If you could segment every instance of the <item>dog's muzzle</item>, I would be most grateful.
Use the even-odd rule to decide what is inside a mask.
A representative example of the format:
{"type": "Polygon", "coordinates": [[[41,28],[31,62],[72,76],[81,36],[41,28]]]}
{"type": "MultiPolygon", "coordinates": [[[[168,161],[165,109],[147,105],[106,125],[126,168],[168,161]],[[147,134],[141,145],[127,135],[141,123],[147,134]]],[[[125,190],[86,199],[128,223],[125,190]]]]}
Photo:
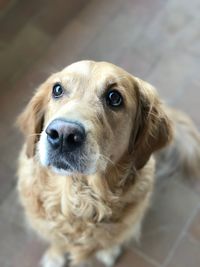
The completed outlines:
{"type": "Polygon", "coordinates": [[[78,172],[82,173],[87,167],[87,162],[85,162],[85,148],[86,134],[84,126],[80,122],[68,121],[64,119],[60,118],[52,121],[45,130],[48,147],[48,164],[58,170],[63,170],[74,173],[78,172]]]}

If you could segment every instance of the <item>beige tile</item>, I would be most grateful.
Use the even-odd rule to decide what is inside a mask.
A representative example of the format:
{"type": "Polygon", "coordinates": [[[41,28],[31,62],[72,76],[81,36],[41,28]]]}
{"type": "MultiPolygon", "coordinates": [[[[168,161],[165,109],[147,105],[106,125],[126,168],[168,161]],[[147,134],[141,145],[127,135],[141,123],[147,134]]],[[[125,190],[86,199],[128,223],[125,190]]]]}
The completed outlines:
{"type": "Polygon", "coordinates": [[[134,266],[139,267],[155,267],[155,265],[151,263],[150,263],[148,259],[143,257],[143,256],[136,253],[135,251],[131,250],[127,250],[121,257],[118,262],[117,261],[116,267],[130,267],[134,266]]]}
{"type": "MultiPolygon", "coordinates": [[[[200,118],[198,110],[199,108],[199,101],[198,101],[200,97],[200,77],[196,74],[193,78],[189,80],[189,85],[184,89],[182,94],[180,98],[178,98],[174,104],[176,107],[184,111],[189,115],[190,115],[199,128],[200,130],[200,118]]],[[[196,62],[196,65],[198,65],[197,59],[193,58],[194,62],[196,62]]],[[[193,70],[193,73],[197,73],[195,72],[198,71],[197,66],[195,68],[197,69],[193,70]]]]}
{"type": "Polygon", "coordinates": [[[38,266],[38,264],[46,246],[33,234],[29,234],[21,227],[13,223],[11,223],[5,218],[1,216],[0,223],[0,234],[1,238],[0,242],[1,246],[0,255],[0,266],[13,267],[34,267],[38,266]]]}
{"type": "MultiPolygon", "coordinates": [[[[192,5],[189,6],[187,1],[175,1],[171,0],[166,2],[165,8],[162,8],[162,10],[156,14],[154,18],[144,30],[144,34],[142,36],[143,40],[147,39],[147,45],[149,44],[152,49],[154,45],[154,50],[159,50],[164,53],[174,48],[177,52],[184,49],[185,45],[184,46],[184,38],[188,40],[186,42],[190,43],[192,36],[188,36],[196,31],[197,33],[198,26],[194,27],[193,23],[197,22],[199,19],[198,11],[199,7],[199,3],[198,0],[192,0],[192,5]]],[[[150,48],[149,52],[151,53],[152,51],[150,48]]]]}
{"type": "Polygon", "coordinates": [[[0,207],[0,211],[1,217],[6,218],[7,221],[12,224],[18,225],[20,227],[29,229],[28,228],[27,223],[25,218],[24,211],[20,203],[18,193],[15,185],[14,187],[9,194],[9,196],[7,193],[7,195],[0,207]]]}
{"type": "Polygon", "coordinates": [[[199,204],[200,199],[191,189],[186,187],[174,178],[171,177],[164,185],[159,187],[155,192],[155,193],[151,207],[144,221],[141,241],[139,247],[140,250],[154,260],[162,264],[167,257],[173,246],[180,234],[185,224],[199,204]]]}
{"type": "Polygon", "coordinates": [[[44,8],[36,17],[33,21],[34,24],[38,26],[43,31],[50,35],[56,36],[60,33],[64,26],[66,26],[69,22],[71,20],[81,11],[81,9],[89,3],[89,1],[82,0],[78,0],[74,2],[62,0],[57,0],[56,2],[54,1],[49,1],[48,4],[48,8],[44,8]]]}
{"type": "Polygon", "coordinates": [[[55,44],[53,44],[48,54],[49,60],[56,66],[62,68],[71,63],[78,60],[85,59],[89,59],[85,51],[91,43],[94,43],[99,33],[105,29],[115,15],[119,10],[122,4],[119,0],[115,1],[115,4],[109,1],[99,1],[95,0],[82,9],[80,13],[63,29],[62,33],[57,40],[55,44]]]}
{"type": "Polygon", "coordinates": [[[17,128],[15,131],[8,134],[5,139],[2,143],[0,149],[1,147],[1,154],[2,152],[1,159],[1,160],[5,167],[6,167],[12,171],[14,177],[15,179],[15,175],[17,166],[18,157],[22,144],[23,136],[22,138],[18,131],[17,128]]]}
{"type": "Polygon", "coordinates": [[[15,175],[14,171],[2,162],[2,160],[0,160],[0,185],[1,183],[0,190],[0,204],[4,201],[14,186],[15,185],[15,181],[14,177],[15,175]]]}
{"type": "Polygon", "coordinates": [[[3,18],[8,15],[9,11],[14,7],[17,1],[18,0],[1,0],[0,7],[0,18],[3,18]]]}
{"type": "Polygon", "coordinates": [[[1,0],[0,5],[0,10],[2,10],[6,8],[10,3],[10,0],[1,0]]]}
{"type": "Polygon", "coordinates": [[[52,74],[60,70],[54,66],[46,60],[41,59],[38,63],[32,66],[29,71],[27,71],[23,78],[16,82],[10,87],[7,83],[2,93],[0,100],[0,120],[4,125],[4,129],[9,133],[17,132],[17,129],[14,127],[16,119],[20,112],[24,109],[26,105],[33,95],[38,86],[42,83],[52,74]]]}
{"type": "MultiPolygon", "coordinates": [[[[132,3],[131,1],[124,1],[120,9],[112,18],[103,30],[102,29],[96,37],[82,53],[81,58],[92,58],[96,60],[101,60],[110,61],[121,66],[121,62],[123,62],[123,56],[126,51],[133,46],[135,42],[137,42],[140,36],[145,29],[147,24],[149,23],[156,14],[164,5],[159,1],[150,1],[149,6],[145,6],[145,1],[136,2],[132,3]],[[136,22],[140,21],[140,23],[136,22]]],[[[134,52],[130,57],[134,60],[134,52]]]]}
{"type": "Polygon", "coordinates": [[[1,50],[0,55],[0,60],[2,65],[0,75],[0,81],[2,82],[6,80],[8,84],[22,76],[22,73],[26,72],[27,67],[34,63],[36,59],[39,59],[43,52],[50,44],[51,39],[45,34],[35,27],[30,25],[26,25],[23,29],[17,36],[11,45],[4,47],[4,50],[1,50]]]}
{"type": "Polygon", "coordinates": [[[159,52],[156,50],[152,49],[152,48],[148,42],[148,40],[139,39],[131,45],[121,53],[119,54],[119,58],[117,59],[116,60],[121,67],[125,69],[130,73],[135,76],[139,77],[144,80],[147,78],[148,74],[151,70],[153,65],[154,65],[157,60],[159,52]],[[149,53],[149,48],[153,52],[149,53]]]}
{"type": "Polygon", "coordinates": [[[147,80],[151,83],[156,87],[158,91],[165,100],[171,103],[176,103],[177,99],[182,98],[182,95],[187,93],[183,90],[186,88],[188,89],[192,87],[194,83],[198,81],[199,79],[198,71],[198,67],[199,63],[195,59],[193,55],[188,54],[178,51],[171,50],[171,51],[165,53],[156,64],[148,76],[147,80]]]}
{"type": "Polygon", "coordinates": [[[193,239],[199,242],[200,242],[200,212],[199,210],[192,222],[189,228],[188,233],[191,235],[193,239]]]}
{"type": "MultiPolygon", "coordinates": [[[[123,253],[117,261],[115,265],[115,267],[156,267],[156,265],[155,265],[148,260],[148,258],[144,257],[143,256],[138,254],[136,251],[131,250],[127,250],[123,252],[123,253]]],[[[96,261],[93,261],[92,266],[99,267],[103,267],[105,266],[101,263],[96,261]]]]}
{"type": "MultiPolygon", "coordinates": [[[[1,120],[0,123],[0,139],[2,143],[3,143],[7,136],[7,130],[5,129],[5,125],[1,120]]],[[[1,106],[1,102],[0,100],[0,104],[1,106]]]]}
{"type": "Polygon", "coordinates": [[[182,239],[182,240],[177,249],[175,250],[174,255],[171,261],[167,266],[168,267],[196,267],[200,266],[200,252],[199,254],[200,248],[200,243],[197,243],[192,240],[186,236],[182,239]]]}
{"type": "MultiPolygon", "coordinates": [[[[1,13],[0,14],[0,39],[7,43],[7,45],[10,45],[11,43],[16,37],[23,28],[29,23],[30,23],[34,16],[38,13],[40,13],[40,10],[45,6],[45,1],[41,0],[38,0],[29,2],[25,0],[18,1],[16,0],[10,0],[5,10],[5,12],[1,13]]],[[[51,0],[49,1],[52,2],[51,0]]]]}

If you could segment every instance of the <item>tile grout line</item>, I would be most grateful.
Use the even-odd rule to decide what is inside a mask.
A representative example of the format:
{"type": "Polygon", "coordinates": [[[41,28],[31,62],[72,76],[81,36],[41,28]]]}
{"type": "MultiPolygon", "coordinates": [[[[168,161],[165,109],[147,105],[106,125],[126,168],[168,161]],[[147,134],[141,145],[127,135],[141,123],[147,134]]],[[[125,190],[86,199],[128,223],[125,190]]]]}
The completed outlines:
{"type": "Polygon", "coordinates": [[[161,266],[160,265],[159,263],[147,255],[143,252],[137,248],[134,248],[134,250],[136,253],[137,254],[143,258],[148,262],[154,266],[157,267],[161,266]]]}
{"type": "MultiPolygon", "coordinates": [[[[145,71],[143,75],[144,77],[148,77],[149,75],[150,72],[151,74],[152,67],[153,65],[153,69],[155,65],[156,66],[159,61],[159,60],[161,57],[161,55],[158,55],[152,63],[153,64],[150,64],[149,70],[147,70],[145,74],[145,71]]],[[[155,17],[151,22],[149,20],[148,29],[149,29],[160,15],[161,14],[166,10],[166,7],[169,1],[170,0],[167,0],[164,7],[162,8],[164,9],[160,9],[158,13],[155,17]]],[[[138,33],[136,33],[136,37],[134,41],[130,43],[132,48],[134,48],[134,43],[140,41],[144,35],[145,34],[141,31],[138,33]]],[[[118,56],[117,59],[120,59],[120,56],[118,56]]]]}
{"type": "Polygon", "coordinates": [[[188,228],[190,225],[192,221],[195,217],[200,207],[200,205],[197,205],[197,206],[194,210],[192,214],[185,224],[179,236],[173,246],[166,259],[161,266],[162,267],[167,267],[170,262],[172,259],[175,253],[175,251],[179,245],[182,239],[186,233],[188,228]]]}
{"type": "Polygon", "coordinates": [[[200,242],[193,237],[190,233],[186,233],[186,235],[189,240],[190,241],[196,245],[198,245],[199,247],[200,243],[200,242]]]}

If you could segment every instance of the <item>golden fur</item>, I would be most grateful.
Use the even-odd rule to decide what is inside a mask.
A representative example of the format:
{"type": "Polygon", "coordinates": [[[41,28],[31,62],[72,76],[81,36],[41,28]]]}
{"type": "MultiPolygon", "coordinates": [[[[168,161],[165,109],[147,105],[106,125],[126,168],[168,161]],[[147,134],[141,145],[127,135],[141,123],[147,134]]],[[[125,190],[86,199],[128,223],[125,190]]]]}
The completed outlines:
{"type": "MultiPolygon", "coordinates": [[[[176,128],[177,120],[174,116],[174,112],[163,105],[153,87],[147,83],[131,75],[125,71],[111,64],[104,62],[83,61],[71,65],[60,72],[53,75],[40,86],[24,111],[17,121],[26,137],[26,141],[20,155],[18,174],[19,178],[18,187],[20,198],[25,210],[29,223],[39,234],[52,245],[47,255],[48,259],[43,262],[43,266],[57,266],[59,265],[47,265],[53,258],[61,258],[64,252],[69,253],[71,263],[75,264],[88,259],[99,251],[106,251],[124,243],[130,239],[138,237],[141,222],[149,205],[154,183],[155,160],[152,153],[168,145],[173,140],[171,147],[176,146],[177,132],[176,128]],[[62,117],[86,121],[90,128],[91,134],[88,144],[100,155],[96,163],[94,172],[87,174],[76,173],[67,177],[56,173],[41,164],[39,155],[41,151],[38,147],[41,133],[50,122],[57,117],[62,117]],[[125,107],[117,111],[107,109],[102,103],[101,96],[108,86],[113,86],[119,90],[124,97],[125,107]],[[53,84],[58,81],[63,84],[68,94],[57,102],[53,100],[51,94],[53,84]]],[[[199,146],[200,138],[195,128],[190,128],[191,134],[187,134],[195,145],[196,152],[191,151],[194,161],[200,158],[199,146]],[[191,136],[196,134],[196,139],[191,136]]],[[[105,263],[110,266],[113,262],[100,258],[105,263]]],[[[157,157],[163,158],[165,148],[157,157]]],[[[183,123],[188,130],[188,120],[183,123]]],[[[186,118],[182,114],[178,118],[186,118]]],[[[61,260],[59,267],[63,264],[61,260]]],[[[187,156],[187,151],[183,154],[187,156]]]]}

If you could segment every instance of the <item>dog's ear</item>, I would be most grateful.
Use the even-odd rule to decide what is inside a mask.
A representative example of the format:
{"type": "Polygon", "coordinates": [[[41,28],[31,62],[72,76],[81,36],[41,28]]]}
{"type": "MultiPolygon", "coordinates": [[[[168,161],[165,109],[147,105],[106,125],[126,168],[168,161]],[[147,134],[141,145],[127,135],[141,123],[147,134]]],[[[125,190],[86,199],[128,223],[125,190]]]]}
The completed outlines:
{"type": "Polygon", "coordinates": [[[165,109],[160,101],[156,91],[151,85],[138,79],[134,79],[136,83],[134,83],[137,99],[138,106],[134,126],[132,137],[133,155],[136,169],[138,170],[142,168],[146,163],[149,159],[152,153],[168,144],[171,141],[173,133],[172,132],[172,124],[166,113],[165,109]]]}
{"type": "Polygon", "coordinates": [[[45,84],[42,84],[38,89],[33,97],[27,105],[25,109],[19,116],[17,119],[17,125],[25,136],[27,142],[26,153],[29,158],[34,156],[35,152],[35,146],[37,142],[39,139],[39,134],[41,133],[43,126],[44,116],[46,104],[47,103],[46,98],[44,94],[45,84]]]}

